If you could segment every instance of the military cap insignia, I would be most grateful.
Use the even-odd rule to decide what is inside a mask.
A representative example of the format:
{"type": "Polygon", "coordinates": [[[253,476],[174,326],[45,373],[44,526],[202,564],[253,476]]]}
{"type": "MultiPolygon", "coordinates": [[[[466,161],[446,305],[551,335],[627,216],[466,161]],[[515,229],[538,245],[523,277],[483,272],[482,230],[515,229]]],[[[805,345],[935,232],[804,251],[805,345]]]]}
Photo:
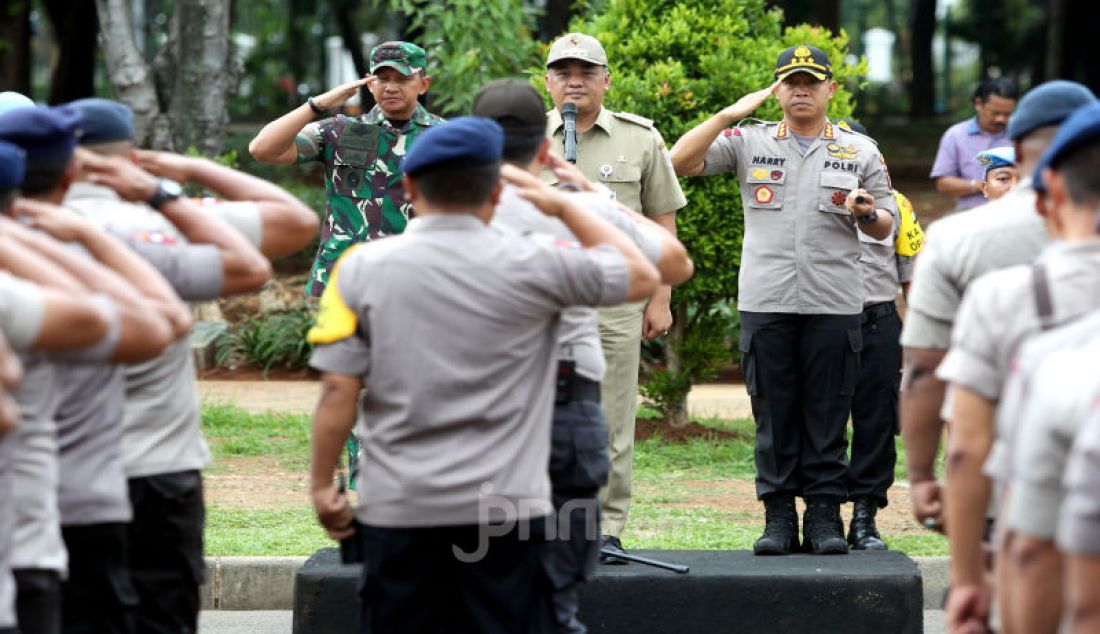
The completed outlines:
{"type": "Polygon", "coordinates": [[[856,146],[852,145],[845,146],[835,143],[830,143],[825,147],[829,155],[835,158],[848,160],[852,160],[856,158],[859,150],[856,146]]]}
{"type": "Polygon", "coordinates": [[[798,46],[794,52],[794,63],[799,64],[808,64],[814,61],[810,49],[805,46],[798,46]]]}
{"type": "Polygon", "coordinates": [[[847,196],[843,191],[835,191],[831,197],[831,202],[836,206],[844,206],[847,196]]]}
{"type": "Polygon", "coordinates": [[[754,190],[754,197],[757,203],[764,204],[771,203],[774,198],[774,191],[769,187],[765,185],[761,185],[754,190]]]}

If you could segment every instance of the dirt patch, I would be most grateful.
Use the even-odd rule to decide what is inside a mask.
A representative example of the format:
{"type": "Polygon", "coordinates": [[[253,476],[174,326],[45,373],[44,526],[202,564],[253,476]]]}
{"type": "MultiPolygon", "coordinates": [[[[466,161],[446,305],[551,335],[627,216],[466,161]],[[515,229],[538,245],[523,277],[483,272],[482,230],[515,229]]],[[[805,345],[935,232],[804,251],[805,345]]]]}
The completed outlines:
{"type": "Polygon", "coordinates": [[[215,467],[204,474],[205,499],[207,504],[224,508],[275,509],[299,508],[309,503],[308,472],[292,472],[279,468],[275,460],[264,457],[219,458],[215,467]]]}
{"type": "Polygon", "coordinates": [[[635,434],[635,441],[658,437],[665,442],[676,444],[682,444],[696,438],[711,440],[732,440],[753,441],[752,437],[737,433],[709,428],[693,422],[679,427],[671,425],[666,419],[640,419],[636,421],[635,434]]]}

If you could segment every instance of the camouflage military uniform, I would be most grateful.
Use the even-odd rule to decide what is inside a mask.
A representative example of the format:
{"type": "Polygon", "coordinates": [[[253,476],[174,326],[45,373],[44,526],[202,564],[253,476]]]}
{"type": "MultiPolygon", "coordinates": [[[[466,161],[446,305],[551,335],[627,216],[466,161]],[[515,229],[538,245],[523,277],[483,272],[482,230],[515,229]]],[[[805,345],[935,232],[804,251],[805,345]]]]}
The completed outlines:
{"type": "Polygon", "coordinates": [[[403,232],[410,216],[411,206],[405,199],[401,178],[401,162],[409,146],[426,128],[441,123],[443,119],[418,106],[411,120],[400,128],[393,127],[377,106],[359,119],[340,115],[314,122],[306,126],[296,137],[298,163],[316,160],[324,162],[326,197],[325,219],[321,229],[321,242],[311,270],[307,290],[314,296],[320,296],[336,261],[350,245],[403,232]]]}

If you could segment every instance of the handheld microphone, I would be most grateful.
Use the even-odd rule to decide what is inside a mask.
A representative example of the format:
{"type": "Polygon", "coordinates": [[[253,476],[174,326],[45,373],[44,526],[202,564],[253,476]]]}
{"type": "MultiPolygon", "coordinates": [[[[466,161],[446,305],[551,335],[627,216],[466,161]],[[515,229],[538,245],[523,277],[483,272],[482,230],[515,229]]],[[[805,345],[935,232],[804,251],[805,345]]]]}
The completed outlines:
{"type": "Polygon", "coordinates": [[[571,103],[564,103],[561,108],[561,113],[564,125],[564,157],[567,162],[575,165],[577,158],[577,149],[576,145],[577,141],[576,130],[576,104],[571,103]]]}

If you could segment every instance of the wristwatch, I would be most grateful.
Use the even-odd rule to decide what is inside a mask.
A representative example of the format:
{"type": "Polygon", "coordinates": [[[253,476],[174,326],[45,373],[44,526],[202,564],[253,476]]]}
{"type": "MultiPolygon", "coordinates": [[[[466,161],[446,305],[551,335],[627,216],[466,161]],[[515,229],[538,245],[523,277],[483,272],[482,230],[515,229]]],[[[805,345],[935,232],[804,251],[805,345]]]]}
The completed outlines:
{"type": "Polygon", "coordinates": [[[178,182],[166,178],[162,178],[158,181],[156,190],[146,203],[151,207],[158,210],[166,203],[179,198],[183,195],[182,186],[178,182]]]}
{"type": "Polygon", "coordinates": [[[867,225],[875,223],[877,221],[878,215],[877,209],[873,209],[870,214],[860,216],[856,216],[856,219],[859,224],[867,225]]]}

